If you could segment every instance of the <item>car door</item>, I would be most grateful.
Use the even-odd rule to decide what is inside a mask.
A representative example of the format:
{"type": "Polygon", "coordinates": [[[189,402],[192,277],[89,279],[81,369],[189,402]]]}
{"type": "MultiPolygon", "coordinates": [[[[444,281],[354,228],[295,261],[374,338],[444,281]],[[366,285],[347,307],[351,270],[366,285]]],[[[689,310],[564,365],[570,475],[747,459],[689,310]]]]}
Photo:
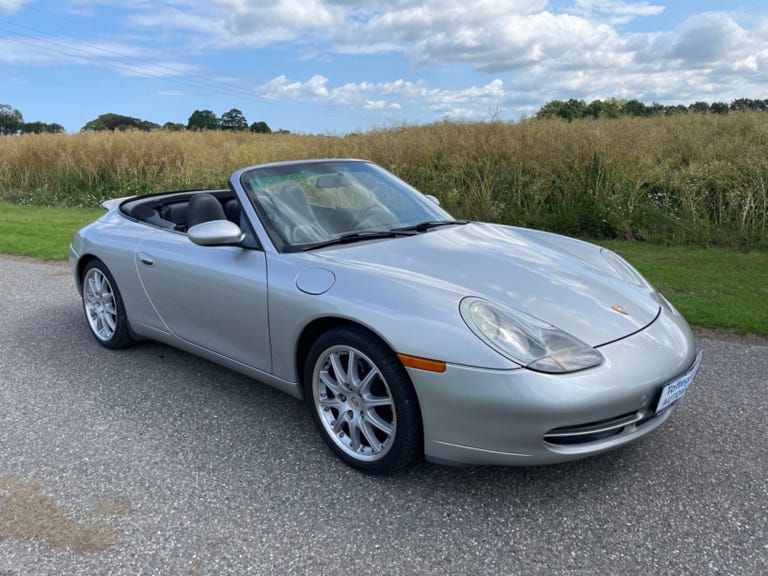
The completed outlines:
{"type": "Polygon", "coordinates": [[[268,322],[266,257],[263,251],[233,246],[198,246],[191,242],[185,234],[159,230],[139,243],[135,251],[135,263],[146,294],[168,330],[180,339],[263,371],[271,372],[271,358],[268,322]]]}

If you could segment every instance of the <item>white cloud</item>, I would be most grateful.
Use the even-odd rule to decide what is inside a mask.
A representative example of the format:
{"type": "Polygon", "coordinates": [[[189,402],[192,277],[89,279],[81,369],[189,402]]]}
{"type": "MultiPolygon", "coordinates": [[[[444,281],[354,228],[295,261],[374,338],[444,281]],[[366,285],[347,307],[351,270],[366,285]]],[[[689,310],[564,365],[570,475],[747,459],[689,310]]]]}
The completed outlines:
{"type": "Polygon", "coordinates": [[[309,101],[316,104],[326,104],[341,107],[372,111],[391,110],[401,110],[406,103],[409,107],[422,108],[434,116],[450,115],[460,117],[482,117],[490,110],[502,106],[510,97],[501,80],[497,79],[483,86],[473,86],[458,90],[429,88],[424,81],[412,82],[403,80],[375,83],[369,82],[349,83],[334,87],[328,87],[329,81],[325,76],[312,76],[307,82],[290,81],[284,76],[279,76],[257,88],[256,93],[265,98],[286,101],[309,101]]]}
{"type": "Polygon", "coordinates": [[[489,25],[486,29],[464,30],[458,35],[442,32],[436,32],[418,46],[410,55],[422,65],[437,63],[466,62],[481,70],[495,73],[514,70],[533,65],[544,65],[561,67],[587,66],[604,68],[621,63],[623,48],[617,33],[610,27],[604,24],[595,24],[581,17],[568,15],[555,15],[547,12],[531,15],[513,15],[489,25]]]}
{"type": "Polygon", "coordinates": [[[0,38],[0,64],[21,65],[85,64],[112,59],[120,60],[128,58],[146,57],[146,51],[134,45],[115,42],[90,42],[63,37],[52,36],[44,38],[38,38],[17,36],[0,38]]]}
{"type": "Polygon", "coordinates": [[[135,11],[129,20],[134,25],[147,28],[193,32],[197,37],[188,39],[190,44],[202,48],[261,47],[276,43],[294,41],[306,36],[316,30],[328,29],[340,25],[344,19],[345,12],[322,0],[215,0],[209,3],[193,2],[186,0],[164,0],[135,11]]]}
{"type": "Polygon", "coordinates": [[[320,99],[327,98],[329,94],[325,86],[328,81],[328,79],[321,75],[315,75],[306,82],[290,82],[283,74],[273,79],[257,89],[257,93],[261,96],[270,99],[274,99],[301,100],[306,98],[315,99],[320,99]]]}
{"type": "Polygon", "coordinates": [[[608,21],[613,24],[626,24],[639,17],[656,16],[664,12],[665,7],[660,5],[653,5],[646,1],[638,2],[628,2],[621,0],[574,0],[574,13],[580,14],[587,17],[598,16],[603,16],[607,17],[608,21]]]}
{"type": "Polygon", "coordinates": [[[706,14],[694,17],[678,29],[647,33],[625,33],[620,26],[634,19],[655,17],[664,12],[664,6],[649,1],[613,0],[573,0],[571,5],[555,11],[546,0],[299,0],[216,0],[206,3],[189,0],[164,0],[123,5],[134,6],[130,22],[135,26],[157,30],[181,32],[191,53],[228,48],[260,48],[279,44],[299,54],[301,59],[325,62],[339,54],[350,56],[402,53],[416,66],[425,69],[437,65],[466,65],[493,75],[524,73],[543,79],[552,74],[574,74],[573,84],[600,71],[620,87],[626,74],[673,74],[686,67],[707,68],[722,66],[758,74],[765,70],[764,52],[768,49],[768,24],[763,20],[748,30],[726,13],[706,14]]]}
{"type": "Polygon", "coordinates": [[[60,66],[64,65],[93,66],[113,69],[121,75],[147,77],[177,77],[197,72],[197,66],[177,61],[164,61],[157,58],[152,52],[134,44],[114,42],[75,40],[70,38],[50,36],[45,38],[15,37],[0,38],[0,65],[23,66],[60,66]]]}
{"type": "Polygon", "coordinates": [[[747,35],[730,16],[724,14],[710,13],[696,16],[687,21],[674,43],[671,56],[679,59],[691,65],[707,64],[719,61],[724,57],[730,57],[735,53],[739,52],[741,47],[748,43],[747,35]]]}
{"type": "Polygon", "coordinates": [[[0,0],[0,14],[7,15],[12,15],[18,12],[23,5],[31,2],[34,0],[0,0]]]}
{"type": "Polygon", "coordinates": [[[117,62],[112,62],[107,65],[114,68],[121,74],[128,76],[134,76],[150,78],[183,76],[194,73],[197,69],[195,66],[184,63],[176,62],[149,62],[137,64],[133,63],[117,62]]]}
{"type": "Polygon", "coordinates": [[[225,14],[228,29],[234,34],[246,34],[263,33],[275,28],[287,30],[299,30],[307,28],[332,26],[338,24],[343,17],[343,12],[319,0],[274,0],[267,2],[259,0],[215,0],[214,4],[225,14]]]}
{"type": "Polygon", "coordinates": [[[371,101],[373,100],[365,100],[363,106],[364,110],[380,110],[387,109],[388,105],[387,101],[383,100],[371,101]]]}

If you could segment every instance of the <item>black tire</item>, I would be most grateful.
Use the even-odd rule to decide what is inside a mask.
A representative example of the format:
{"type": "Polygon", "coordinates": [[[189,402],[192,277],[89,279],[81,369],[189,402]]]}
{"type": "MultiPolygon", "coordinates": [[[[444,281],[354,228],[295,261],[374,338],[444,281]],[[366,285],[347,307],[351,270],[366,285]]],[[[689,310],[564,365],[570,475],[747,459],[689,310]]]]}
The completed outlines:
{"type": "Polygon", "coordinates": [[[114,278],[104,263],[99,260],[95,259],[86,264],[82,277],[82,296],[84,313],[91,333],[99,344],[110,349],[119,349],[124,348],[134,343],[129,327],[122,298],[114,278]]]}
{"type": "Polygon", "coordinates": [[[390,474],[415,463],[421,455],[423,447],[421,418],[417,398],[408,374],[394,353],[381,339],[357,325],[342,325],[324,334],[311,347],[305,364],[303,384],[306,403],[314,423],[326,443],[339,458],[350,466],[369,474],[390,474]]]}

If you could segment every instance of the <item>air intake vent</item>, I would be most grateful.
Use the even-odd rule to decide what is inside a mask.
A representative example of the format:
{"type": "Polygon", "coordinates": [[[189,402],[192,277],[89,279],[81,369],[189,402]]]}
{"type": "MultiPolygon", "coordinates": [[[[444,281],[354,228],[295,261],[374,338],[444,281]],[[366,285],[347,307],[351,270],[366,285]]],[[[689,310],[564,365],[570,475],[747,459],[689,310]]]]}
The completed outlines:
{"type": "Polygon", "coordinates": [[[632,426],[642,418],[642,414],[638,412],[632,412],[606,420],[578,425],[556,428],[549,431],[544,437],[545,442],[553,445],[566,446],[582,444],[598,441],[620,434],[628,426],[632,426]]]}

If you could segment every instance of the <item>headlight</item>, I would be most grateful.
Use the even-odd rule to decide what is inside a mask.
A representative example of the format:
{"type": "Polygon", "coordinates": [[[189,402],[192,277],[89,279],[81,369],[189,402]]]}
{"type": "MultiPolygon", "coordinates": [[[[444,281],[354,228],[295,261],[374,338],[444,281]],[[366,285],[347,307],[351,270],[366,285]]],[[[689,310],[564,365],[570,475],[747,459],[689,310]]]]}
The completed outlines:
{"type": "Polygon", "coordinates": [[[504,356],[527,368],[538,371],[552,373],[572,372],[598,365],[602,362],[602,355],[596,350],[566,332],[517,310],[505,307],[477,297],[468,297],[463,299],[460,305],[460,312],[464,321],[475,334],[489,346],[504,356]]]}

